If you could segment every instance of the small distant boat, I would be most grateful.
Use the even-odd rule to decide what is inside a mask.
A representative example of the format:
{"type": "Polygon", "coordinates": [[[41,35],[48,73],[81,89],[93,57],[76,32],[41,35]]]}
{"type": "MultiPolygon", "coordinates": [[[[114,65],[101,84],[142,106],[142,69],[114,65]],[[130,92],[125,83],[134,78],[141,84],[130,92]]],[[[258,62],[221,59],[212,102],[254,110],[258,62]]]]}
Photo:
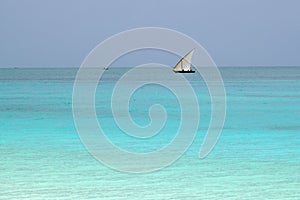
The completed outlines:
{"type": "Polygon", "coordinates": [[[107,70],[108,70],[108,67],[105,67],[102,69],[107,70]]]}
{"type": "Polygon", "coordinates": [[[174,72],[177,73],[195,73],[195,71],[191,70],[191,63],[192,57],[194,50],[193,48],[192,50],[183,57],[176,65],[173,69],[174,72]]]}

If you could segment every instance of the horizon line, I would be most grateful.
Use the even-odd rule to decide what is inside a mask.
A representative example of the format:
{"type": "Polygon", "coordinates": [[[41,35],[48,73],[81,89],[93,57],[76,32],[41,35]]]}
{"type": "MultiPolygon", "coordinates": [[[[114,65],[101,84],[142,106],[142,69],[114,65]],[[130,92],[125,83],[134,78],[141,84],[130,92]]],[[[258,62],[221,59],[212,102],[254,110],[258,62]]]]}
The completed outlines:
{"type": "MultiPolygon", "coordinates": [[[[80,68],[80,66],[0,66],[0,69],[19,69],[39,68],[49,68],[47,69],[56,68],[54,69],[61,68],[80,68]]],[[[225,68],[226,67],[260,67],[300,67],[300,65],[217,65],[217,67],[225,68]]],[[[128,66],[112,66],[108,68],[132,68],[134,67],[128,66]]]]}

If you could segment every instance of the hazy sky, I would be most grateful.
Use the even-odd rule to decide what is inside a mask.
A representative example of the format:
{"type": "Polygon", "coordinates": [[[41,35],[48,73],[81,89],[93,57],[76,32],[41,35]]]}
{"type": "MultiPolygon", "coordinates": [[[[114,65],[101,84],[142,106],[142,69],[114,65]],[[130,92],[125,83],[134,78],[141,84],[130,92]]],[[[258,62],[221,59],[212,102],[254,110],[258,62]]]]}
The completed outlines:
{"type": "Polygon", "coordinates": [[[231,66],[274,65],[278,66],[295,65],[300,65],[300,1],[296,0],[176,0],[109,0],[105,1],[87,0],[78,1],[64,0],[23,0],[0,0],[0,67],[29,66],[79,66],[89,51],[106,38],[121,31],[137,27],[152,26],[164,27],[174,29],[189,35],[205,47],[215,61],[218,66],[231,66]]]}

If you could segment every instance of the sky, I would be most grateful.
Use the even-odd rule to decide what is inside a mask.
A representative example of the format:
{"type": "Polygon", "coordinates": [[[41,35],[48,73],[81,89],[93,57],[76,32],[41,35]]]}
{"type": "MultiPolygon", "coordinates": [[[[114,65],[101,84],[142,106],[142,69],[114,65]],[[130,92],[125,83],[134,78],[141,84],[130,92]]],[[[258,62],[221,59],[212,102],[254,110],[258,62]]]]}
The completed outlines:
{"type": "Polygon", "coordinates": [[[110,36],[129,29],[141,27],[161,27],[173,29],[186,34],[201,44],[208,52],[218,66],[300,66],[300,1],[296,0],[97,0],[81,0],[76,1],[68,0],[0,0],[0,67],[78,67],[90,51],[98,44],[110,36]]]}

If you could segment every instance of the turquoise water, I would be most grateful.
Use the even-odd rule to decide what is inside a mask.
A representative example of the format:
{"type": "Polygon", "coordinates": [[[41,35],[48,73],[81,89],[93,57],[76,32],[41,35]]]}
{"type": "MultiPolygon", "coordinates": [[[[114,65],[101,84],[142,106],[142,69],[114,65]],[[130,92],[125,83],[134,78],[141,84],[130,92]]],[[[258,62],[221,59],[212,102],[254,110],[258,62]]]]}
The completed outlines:
{"type": "MultiPolygon", "coordinates": [[[[181,158],[171,165],[156,172],[144,174],[131,174],[115,171],[102,164],[92,157],[81,142],[74,125],[72,113],[72,96],[73,84],[77,69],[0,69],[0,199],[152,199],[300,199],[300,67],[251,67],[232,68],[220,68],[227,94],[227,116],[222,134],[213,151],[203,160],[198,159],[198,152],[210,121],[210,103],[209,95],[204,83],[199,75],[186,76],[195,89],[199,102],[201,113],[201,120],[197,136],[189,149],[181,158]]],[[[168,144],[172,139],[179,122],[178,115],[180,111],[175,96],[169,91],[159,86],[149,85],[136,92],[131,99],[129,110],[136,123],[143,125],[149,124],[148,107],[154,103],[162,103],[168,112],[168,121],[160,134],[148,140],[139,140],[122,134],[114,122],[110,108],[110,95],[116,81],[128,68],[112,68],[106,72],[97,89],[96,100],[96,108],[98,119],[110,140],[126,150],[138,152],[149,152],[168,144]]]]}

